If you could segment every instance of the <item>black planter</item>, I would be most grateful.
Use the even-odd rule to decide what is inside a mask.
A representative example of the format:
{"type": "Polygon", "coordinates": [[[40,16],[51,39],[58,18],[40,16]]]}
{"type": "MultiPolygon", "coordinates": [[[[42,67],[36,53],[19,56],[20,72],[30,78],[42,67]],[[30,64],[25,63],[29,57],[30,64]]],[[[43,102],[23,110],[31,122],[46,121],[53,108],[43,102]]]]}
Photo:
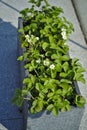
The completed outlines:
{"type": "MultiPolygon", "coordinates": [[[[53,116],[52,113],[48,113],[47,111],[42,111],[36,114],[31,114],[29,111],[28,106],[29,108],[29,104],[26,100],[23,105],[23,109],[24,121],[24,130],[79,130],[80,123],[84,110],[84,108],[72,107],[71,111],[67,112],[60,112],[58,116],[56,117],[53,116]]],[[[22,88],[22,81],[26,74],[26,73],[23,67],[23,63],[20,63],[20,80],[21,84],[20,84],[22,88]]],[[[21,18],[19,18],[18,21],[18,28],[22,28],[23,26],[23,22],[21,18]]],[[[19,55],[23,53],[24,49],[23,51],[20,47],[20,43],[21,44],[19,40],[18,41],[18,49],[19,55]]],[[[74,83],[77,93],[80,93],[79,90],[77,83],[74,83]]]]}

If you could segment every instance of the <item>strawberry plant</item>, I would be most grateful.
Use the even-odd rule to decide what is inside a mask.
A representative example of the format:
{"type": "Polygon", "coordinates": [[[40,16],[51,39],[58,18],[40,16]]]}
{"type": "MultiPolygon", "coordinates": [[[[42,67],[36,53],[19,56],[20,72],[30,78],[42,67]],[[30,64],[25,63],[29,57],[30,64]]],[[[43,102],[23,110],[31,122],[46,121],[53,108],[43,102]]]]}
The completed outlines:
{"type": "Polygon", "coordinates": [[[24,55],[19,56],[18,59],[19,61],[24,62],[24,68],[26,72],[27,70],[27,74],[23,80],[23,85],[22,89],[16,89],[12,103],[16,103],[19,107],[23,104],[24,100],[27,100],[32,103],[30,109],[31,113],[36,113],[46,109],[46,110],[51,111],[52,111],[54,115],[57,115],[59,111],[66,111],[71,109],[71,106],[74,106],[83,107],[85,103],[85,100],[83,96],[77,93],[75,89],[74,82],[80,81],[85,84],[85,81],[83,73],[85,70],[77,58],[72,58],[68,55],[69,51],[69,47],[67,44],[70,34],[74,31],[73,24],[66,19],[62,14],[63,13],[63,9],[59,7],[53,6],[50,5],[47,0],[32,0],[28,1],[32,4],[31,8],[26,8],[20,12],[22,14],[23,24],[23,28],[19,29],[19,32],[21,32],[20,38],[21,44],[21,48],[25,50],[23,54],[24,55]]]}

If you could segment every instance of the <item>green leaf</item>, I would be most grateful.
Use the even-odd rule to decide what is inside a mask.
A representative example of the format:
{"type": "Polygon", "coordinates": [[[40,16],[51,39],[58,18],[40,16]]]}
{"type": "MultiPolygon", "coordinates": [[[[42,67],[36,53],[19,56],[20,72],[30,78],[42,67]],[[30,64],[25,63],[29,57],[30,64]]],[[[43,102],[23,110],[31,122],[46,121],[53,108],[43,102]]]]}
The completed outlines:
{"type": "Polygon", "coordinates": [[[41,91],[46,94],[48,92],[48,88],[45,88],[41,91]]]}
{"type": "Polygon", "coordinates": [[[21,105],[22,107],[23,101],[23,97],[18,97],[15,103],[16,103],[16,105],[20,107],[21,105]]]}
{"type": "Polygon", "coordinates": [[[57,72],[61,72],[62,71],[62,67],[61,63],[57,63],[56,66],[56,68],[57,72]]]}
{"type": "Polygon", "coordinates": [[[45,42],[42,44],[42,47],[44,50],[50,45],[46,42],[45,42]]]}
{"type": "Polygon", "coordinates": [[[30,110],[30,111],[33,115],[35,112],[34,107],[31,107],[30,110]]]}
{"type": "Polygon", "coordinates": [[[35,108],[36,113],[37,112],[40,112],[43,108],[43,104],[44,104],[43,100],[39,99],[38,101],[37,99],[37,104],[35,108]]]}
{"type": "Polygon", "coordinates": [[[61,72],[60,75],[60,77],[66,78],[68,74],[68,73],[61,72]]]}
{"type": "Polygon", "coordinates": [[[30,81],[30,79],[28,78],[24,78],[23,83],[24,84],[28,84],[30,81]]]}
{"type": "Polygon", "coordinates": [[[23,61],[23,56],[20,56],[16,59],[19,61],[23,61]]]}
{"type": "Polygon", "coordinates": [[[36,6],[40,7],[41,6],[41,2],[44,0],[36,0],[38,1],[34,1],[36,2],[36,6]]]}
{"type": "Polygon", "coordinates": [[[31,109],[30,108],[31,113],[35,113],[39,112],[43,109],[44,101],[40,99],[37,99],[34,101],[33,102],[31,109]]]}
{"type": "Polygon", "coordinates": [[[60,82],[63,83],[67,83],[72,84],[72,81],[65,79],[61,79],[60,82]]]}
{"type": "Polygon", "coordinates": [[[72,66],[75,66],[73,65],[79,61],[79,59],[77,58],[73,58],[72,61],[72,66]]]}
{"type": "Polygon", "coordinates": [[[41,91],[43,87],[42,87],[41,83],[36,83],[36,89],[39,91],[41,91]]]}
{"type": "Polygon", "coordinates": [[[19,88],[18,87],[15,91],[15,95],[16,97],[21,96],[21,89],[19,88]]]}
{"type": "Polygon", "coordinates": [[[25,69],[29,69],[30,65],[29,63],[27,64],[25,64],[24,67],[25,69]]]}
{"type": "Polygon", "coordinates": [[[49,98],[53,96],[55,94],[52,92],[50,93],[48,93],[47,97],[49,98]]]}
{"type": "Polygon", "coordinates": [[[60,60],[65,61],[69,61],[70,57],[68,55],[64,55],[60,58],[63,58],[60,60]]]}
{"type": "Polygon", "coordinates": [[[58,57],[58,55],[56,54],[52,54],[51,58],[53,59],[57,59],[58,57]]]}
{"type": "Polygon", "coordinates": [[[56,42],[52,43],[51,42],[50,47],[52,49],[57,49],[57,45],[54,43],[56,42]]]}
{"type": "Polygon", "coordinates": [[[70,111],[71,108],[70,105],[69,101],[66,99],[63,101],[63,105],[65,109],[66,110],[70,111]]]}
{"type": "Polygon", "coordinates": [[[53,36],[49,35],[49,39],[50,43],[54,44],[55,42],[55,40],[53,36]]]}
{"type": "Polygon", "coordinates": [[[53,115],[56,116],[57,116],[59,111],[58,112],[58,108],[54,107],[52,111],[53,115]]]}
{"type": "Polygon", "coordinates": [[[49,111],[53,111],[52,110],[54,106],[55,105],[51,104],[47,106],[47,110],[49,111]]]}
{"type": "Polygon", "coordinates": [[[27,52],[26,51],[23,55],[25,60],[27,58],[29,53],[27,52]]]}
{"type": "Polygon", "coordinates": [[[37,29],[37,23],[31,23],[30,25],[30,29],[31,28],[35,30],[37,29]]]}
{"type": "Polygon", "coordinates": [[[22,96],[23,96],[27,95],[28,91],[28,90],[23,89],[22,92],[22,96]]]}
{"type": "Polygon", "coordinates": [[[14,96],[11,102],[12,102],[13,105],[14,103],[18,106],[22,106],[23,100],[22,93],[21,89],[17,88],[15,92],[14,96]]]}
{"type": "Polygon", "coordinates": [[[18,29],[19,34],[20,33],[24,33],[24,29],[22,28],[20,29],[18,29]]]}
{"type": "MultiPolygon", "coordinates": [[[[68,48],[64,47],[57,46],[57,50],[61,53],[63,54],[67,54],[68,52],[67,53],[68,48]]],[[[64,58],[63,61],[65,61],[64,58]]]]}
{"type": "Polygon", "coordinates": [[[86,82],[86,81],[84,77],[79,77],[81,78],[77,81],[81,81],[84,85],[86,82]]]}
{"type": "Polygon", "coordinates": [[[29,72],[31,72],[35,69],[34,68],[33,66],[29,66],[29,72]]]}
{"type": "Polygon", "coordinates": [[[45,97],[43,93],[41,93],[43,92],[39,93],[40,98],[44,99],[44,97],[45,97]]]}
{"type": "Polygon", "coordinates": [[[26,16],[29,11],[29,8],[26,8],[21,11],[19,12],[23,15],[26,16]]]}
{"type": "Polygon", "coordinates": [[[24,27],[24,32],[28,32],[30,28],[31,27],[27,25],[27,26],[24,27]]]}
{"type": "Polygon", "coordinates": [[[84,75],[81,73],[75,73],[74,80],[78,81],[82,81],[80,82],[85,83],[84,75]]]}
{"type": "Polygon", "coordinates": [[[30,73],[31,82],[34,84],[36,80],[36,76],[31,74],[30,73]]]}
{"type": "Polygon", "coordinates": [[[81,67],[77,69],[77,72],[81,73],[79,72],[83,72],[87,71],[83,68],[81,67]]]}
{"type": "Polygon", "coordinates": [[[75,102],[77,106],[81,108],[82,107],[84,106],[86,102],[85,98],[79,95],[76,95],[76,100],[75,98],[76,102],[75,102]]]}
{"type": "Polygon", "coordinates": [[[14,96],[11,101],[12,105],[15,104],[18,99],[18,97],[14,96]]]}
{"type": "Polygon", "coordinates": [[[57,73],[54,69],[52,72],[51,70],[51,77],[54,78],[56,77],[57,73]]]}
{"type": "Polygon", "coordinates": [[[14,103],[18,106],[20,106],[18,107],[22,106],[23,102],[23,97],[14,97],[11,102],[12,102],[13,105],[14,103]]]}
{"type": "Polygon", "coordinates": [[[53,51],[48,51],[44,54],[47,56],[51,56],[52,52],[53,51]]]}
{"type": "Polygon", "coordinates": [[[69,70],[69,66],[68,62],[65,62],[62,66],[65,72],[67,72],[69,70]]]}

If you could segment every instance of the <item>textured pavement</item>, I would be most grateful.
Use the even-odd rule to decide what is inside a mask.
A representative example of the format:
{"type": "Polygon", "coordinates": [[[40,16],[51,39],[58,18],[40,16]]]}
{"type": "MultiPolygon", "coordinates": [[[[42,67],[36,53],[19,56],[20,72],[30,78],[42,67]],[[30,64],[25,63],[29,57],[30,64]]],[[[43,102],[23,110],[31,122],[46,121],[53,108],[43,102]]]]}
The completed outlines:
{"type": "MultiPolygon", "coordinates": [[[[23,116],[21,112],[20,114],[18,107],[17,108],[14,104],[12,107],[11,102],[11,100],[13,96],[14,92],[14,91],[17,87],[21,87],[19,85],[19,81],[20,77],[17,59],[17,45],[18,47],[17,40],[17,31],[18,23],[19,11],[24,8],[30,6],[27,3],[28,0],[20,0],[22,1],[14,0],[0,0],[0,125],[0,130],[2,130],[2,124],[5,129],[3,127],[3,130],[23,130],[23,116]]],[[[87,71],[87,57],[86,59],[87,53],[87,45],[85,41],[83,33],[80,27],[79,21],[78,21],[75,10],[72,4],[71,0],[63,0],[61,1],[57,0],[51,1],[53,0],[49,0],[52,5],[57,5],[62,7],[68,20],[69,20],[74,24],[75,32],[72,34],[68,43],[70,47],[70,56],[79,58],[82,64],[86,69],[87,71]]],[[[87,130],[87,105],[85,105],[85,109],[79,128],[79,130],[87,130]]],[[[79,83],[79,87],[83,96],[87,99],[87,81],[85,85],[79,83]]],[[[87,80],[87,72],[86,70],[85,77],[87,80]]],[[[74,126],[73,125],[73,130],[74,130],[74,126]]],[[[80,1],[78,0],[77,0],[78,2],[80,1]]]]}
{"type": "Polygon", "coordinates": [[[87,42],[87,0],[72,0],[74,6],[76,11],[76,13],[78,17],[80,24],[81,27],[83,32],[87,42]]]}

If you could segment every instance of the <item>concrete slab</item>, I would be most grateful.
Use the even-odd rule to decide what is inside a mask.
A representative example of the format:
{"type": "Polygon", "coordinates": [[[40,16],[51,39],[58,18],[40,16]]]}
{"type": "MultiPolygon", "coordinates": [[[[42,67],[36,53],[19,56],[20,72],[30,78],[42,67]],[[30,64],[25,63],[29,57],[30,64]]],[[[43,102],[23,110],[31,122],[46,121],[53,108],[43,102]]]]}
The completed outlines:
{"type": "Polygon", "coordinates": [[[0,130],[7,130],[7,128],[5,128],[0,122],[0,130]]]}
{"type": "Polygon", "coordinates": [[[85,37],[87,41],[87,0],[72,0],[73,3],[78,17],[79,21],[85,36],[85,37]]]}
{"type": "Polygon", "coordinates": [[[0,18],[4,20],[4,21],[11,22],[11,24],[15,26],[16,28],[18,24],[17,25],[18,17],[19,15],[20,17],[19,11],[26,7],[29,7],[28,0],[20,0],[22,1],[14,0],[11,1],[7,0],[0,0],[0,18]]]}

